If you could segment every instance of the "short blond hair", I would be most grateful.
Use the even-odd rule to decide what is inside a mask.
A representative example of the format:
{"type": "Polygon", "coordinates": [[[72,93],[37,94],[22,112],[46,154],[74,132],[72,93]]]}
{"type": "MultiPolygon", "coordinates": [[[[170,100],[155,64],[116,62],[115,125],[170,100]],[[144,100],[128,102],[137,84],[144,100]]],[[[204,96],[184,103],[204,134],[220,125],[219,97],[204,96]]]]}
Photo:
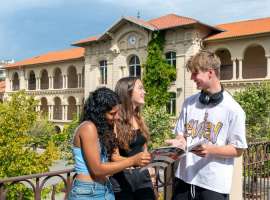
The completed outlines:
{"type": "Polygon", "coordinates": [[[203,71],[207,71],[209,69],[214,69],[217,76],[218,77],[220,77],[220,68],[221,62],[218,56],[212,52],[204,50],[200,50],[198,53],[191,57],[190,58],[187,62],[186,65],[187,70],[191,72],[203,71]]]}

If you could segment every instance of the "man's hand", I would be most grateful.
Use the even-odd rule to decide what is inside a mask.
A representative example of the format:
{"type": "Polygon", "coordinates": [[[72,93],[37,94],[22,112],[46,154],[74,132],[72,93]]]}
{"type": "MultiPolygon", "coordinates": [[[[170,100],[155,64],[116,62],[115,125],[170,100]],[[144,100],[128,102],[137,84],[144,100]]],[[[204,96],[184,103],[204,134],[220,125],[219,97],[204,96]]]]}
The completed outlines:
{"type": "Polygon", "coordinates": [[[209,156],[208,155],[210,154],[210,150],[212,145],[202,144],[200,145],[199,145],[195,147],[190,151],[198,156],[203,157],[209,156]]]}
{"type": "Polygon", "coordinates": [[[228,158],[237,157],[241,156],[244,150],[245,149],[239,149],[235,147],[232,145],[218,146],[211,144],[202,144],[198,146],[193,148],[191,152],[201,157],[205,157],[211,155],[212,155],[224,158],[228,158]]]}
{"type": "Polygon", "coordinates": [[[167,139],[165,142],[170,145],[176,147],[180,148],[184,150],[186,149],[186,138],[185,140],[184,136],[180,135],[177,135],[175,139],[167,139]]]}

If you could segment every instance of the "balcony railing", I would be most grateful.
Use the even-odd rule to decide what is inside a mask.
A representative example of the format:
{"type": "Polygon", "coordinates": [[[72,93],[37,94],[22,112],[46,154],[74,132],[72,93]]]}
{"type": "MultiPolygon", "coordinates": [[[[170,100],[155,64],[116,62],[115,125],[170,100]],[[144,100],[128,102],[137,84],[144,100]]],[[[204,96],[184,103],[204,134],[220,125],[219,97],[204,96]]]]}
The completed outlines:
{"type": "MultiPolygon", "coordinates": [[[[59,198],[66,199],[74,178],[75,177],[75,173],[73,169],[65,169],[67,170],[55,171],[46,173],[29,175],[23,176],[14,177],[0,180],[0,200],[7,200],[8,189],[5,187],[8,185],[23,184],[29,188],[33,191],[35,200],[41,200],[41,195],[43,191],[49,187],[52,188],[50,194],[50,199],[54,200],[59,198]],[[64,183],[64,188],[60,191],[63,193],[62,197],[57,198],[57,191],[56,187],[60,182],[64,183]],[[57,183],[50,185],[49,181],[55,177],[59,178],[58,179],[57,183]]],[[[169,159],[162,159],[156,161],[156,162],[150,166],[154,169],[155,173],[155,178],[154,185],[155,189],[159,195],[163,195],[163,199],[170,199],[172,192],[172,186],[174,174],[173,161],[169,159]]],[[[23,193],[19,193],[16,199],[21,200],[25,199],[23,193]]]]}
{"type": "Polygon", "coordinates": [[[243,200],[270,200],[270,141],[265,142],[255,143],[249,144],[248,148],[245,152],[243,158],[243,170],[244,168],[243,175],[243,200]]]}
{"type": "MultiPolygon", "coordinates": [[[[270,140],[269,142],[251,143],[248,147],[243,156],[243,200],[270,200],[270,194],[270,140]]],[[[41,193],[48,185],[50,181],[54,177],[58,178],[58,182],[62,182],[64,186],[61,191],[63,195],[62,199],[66,199],[69,190],[70,190],[72,182],[75,176],[74,169],[67,169],[65,170],[57,171],[40,174],[36,174],[9,178],[0,180],[0,200],[6,200],[8,191],[6,188],[7,185],[22,184],[27,185],[33,191],[35,200],[41,200],[41,193]]],[[[150,166],[154,168],[156,174],[154,186],[159,195],[162,195],[164,200],[168,200],[171,199],[172,193],[172,187],[175,168],[177,164],[170,160],[162,158],[150,166]]],[[[50,185],[51,189],[50,196],[52,200],[58,199],[56,198],[57,192],[56,187],[56,183],[50,185]]],[[[19,194],[17,199],[24,199],[23,193],[19,194]]]]}
{"type": "Polygon", "coordinates": [[[270,81],[270,78],[254,78],[252,79],[237,79],[225,80],[221,80],[221,82],[225,87],[236,86],[238,87],[239,86],[256,85],[257,83],[257,85],[263,83],[261,82],[265,82],[270,81]]]}
{"type": "MultiPolygon", "coordinates": [[[[71,184],[75,174],[73,169],[65,169],[67,170],[63,170],[45,173],[14,177],[0,180],[0,199],[3,200],[7,200],[8,189],[5,187],[8,185],[23,184],[28,187],[33,191],[35,200],[41,200],[41,193],[47,186],[49,182],[49,181],[53,179],[53,177],[56,177],[60,180],[56,182],[63,182],[64,184],[64,188],[62,192],[64,192],[64,199],[66,199],[67,192],[68,192],[71,186],[71,184]]],[[[56,199],[56,184],[52,184],[54,185],[51,185],[52,189],[51,194],[51,199],[54,200],[56,199]]],[[[16,199],[21,200],[25,199],[23,193],[19,193],[16,199]]]]}

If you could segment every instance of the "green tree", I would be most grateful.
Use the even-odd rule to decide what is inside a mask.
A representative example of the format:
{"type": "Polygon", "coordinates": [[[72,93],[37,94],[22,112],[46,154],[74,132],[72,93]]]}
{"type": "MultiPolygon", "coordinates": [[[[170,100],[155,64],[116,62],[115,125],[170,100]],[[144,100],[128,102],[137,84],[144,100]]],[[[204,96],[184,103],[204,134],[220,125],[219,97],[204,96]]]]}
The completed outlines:
{"type": "Polygon", "coordinates": [[[68,161],[68,165],[69,164],[73,163],[72,146],[72,141],[75,129],[79,125],[79,121],[77,117],[74,117],[72,121],[69,124],[65,125],[63,130],[60,134],[56,135],[55,140],[57,143],[61,151],[61,159],[68,161]]]}
{"type": "Polygon", "coordinates": [[[147,50],[148,53],[146,63],[142,66],[144,67],[143,82],[147,93],[146,100],[146,104],[148,105],[165,106],[168,101],[170,96],[168,92],[168,89],[172,81],[175,80],[176,74],[176,69],[168,64],[165,59],[163,50],[164,48],[165,39],[164,32],[154,32],[153,35],[152,40],[149,42],[147,50]]]}
{"type": "Polygon", "coordinates": [[[31,144],[34,149],[38,148],[36,147],[43,148],[45,147],[49,144],[47,143],[53,140],[56,144],[57,140],[55,138],[57,137],[57,133],[56,133],[54,125],[50,122],[49,123],[48,119],[41,115],[40,114],[40,118],[39,118],[35,121],[34,122],[29,131],[28,134],[29,135],[31,140],[31,144]]]}
{"type": "Polygon", "coordinates": [[[236,100],[237,100],[244,110],[246,114],[246,119],[247,137],[249,141],[254,141],[259,140],[270,139],[270,82],[266,82],[259,85],[253,85],[242,91],[236,92],[234,96],[236,100]]]}
{"type": "MultiPolygon", "coordinates": [[[[37,153],[32,147],[33,138],[28,134],[36,120],[37,120],[38,114],[35,110],[37,103],[33,97],[27,96],[23,90],[14,94],[12,94],[10,100],[0,104],[0,178],[5,178],[37,173],[47,172],[53,161],[58,158],[58,150],[53,141],[48,141],[43,153],[37,153]]],[[[11,191],[8,195],[8,199],[17,199],[16,195],[19,190],[29,194],[29,190],[21,185],[11,186],[11,191]]],[[[24,199],[28,199],[29,196],[24,198],[24,199]]]]}
{"type": "Polygon", "coordinates": [[[159,147],[165,145],[165,140],[173,137],[172,132],[172,120],[170,116],[167,112],[165,107],[159,107],[152,105],[154,106],[149,106],[144,108],[143,115],[150,132],[150,139],[149,148],[151,149],[159,147]]]}

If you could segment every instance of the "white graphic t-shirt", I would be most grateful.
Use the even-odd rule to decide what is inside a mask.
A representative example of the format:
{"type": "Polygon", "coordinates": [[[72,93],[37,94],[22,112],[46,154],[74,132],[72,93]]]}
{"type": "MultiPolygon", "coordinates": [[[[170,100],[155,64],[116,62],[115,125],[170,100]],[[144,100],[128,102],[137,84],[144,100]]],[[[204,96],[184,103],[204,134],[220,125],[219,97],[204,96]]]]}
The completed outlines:
{"type": "MultiPolygon", "coordinates": [[[[208,143],[219,146],[222,146],[230,144],[238,148],[247,148],[245,133],[245,113],[238,103],[232,98],[230,94],[225,91],[223,93],[224,98],[222,102],[215,106],[213,105],[204,105],[199,102],[199,93],[187,98],[183,105],[182,111],[176,126],[175,131],[176,134],[185,134],[187,137],[187,146],[194,144],[201,140],[207,140],[208,143]]],[[[204,157],[200,157],[188,151],[185,156],[181,158],[178,168],[175,175],[187,183],[191,184],[217,192],[226,194],[230,194],[233,170],[234,158],[222,158],[211,155],[204,157]]]]}

